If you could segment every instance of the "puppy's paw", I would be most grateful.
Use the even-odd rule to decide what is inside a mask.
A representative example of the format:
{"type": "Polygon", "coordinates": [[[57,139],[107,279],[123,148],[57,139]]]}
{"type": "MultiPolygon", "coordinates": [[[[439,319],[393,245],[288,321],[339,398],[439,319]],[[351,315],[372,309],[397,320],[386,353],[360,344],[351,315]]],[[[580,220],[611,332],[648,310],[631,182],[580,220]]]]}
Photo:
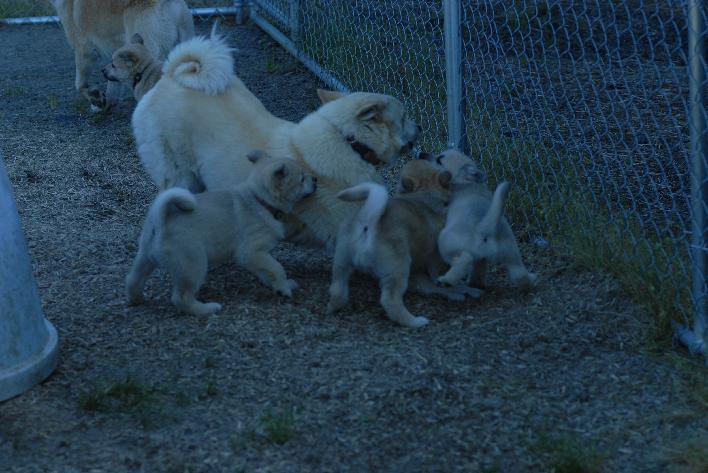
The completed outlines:
{"type": "Polygon", "coordinates": [[[439,277],[438,277],[435,282],[436,285],[440,287],[450,287],[454,285],[452,281],[451,281],[444,275],[439,277]]]}
{"type": "Polygon", "coordinates": [[[424,326],[429,323],[429,319],[423,316],[414,316],[404,321],[401,321],[401,324],[409,328],[419,328],[424,326]]]}
{"type": "Polygon", "coordinates": [[[535,273],[528,273],[523,276],[518,278],[513,281],[514,285],[525,291],[531,290],[537,286],[540,280],[539,276],[535,273]]]}
{"type": "Polygon", "coordinates": [[[218,303],[212,302],[210,303],[202,303],[193,307],[190,312],[195,315],[200,315],[198,316],[206,315],[210,315],[215,313],[219,311],[222,307],[222,305],[218,303]]]}
{"type": "Polygon", "coordinates": [[[483,290],[476,288],[464,286],[458,286],[461,292],[468,296],[472,298],[479,299],[483,294],[483,290]]]}
{"type": "Polygon", "coordinates": [[[282,283],[276,284],[273,288],[278,295],[284,296],[290,298],[292,297],[292,293],[293,289],[297,287],[297,284],[292,280],[287,280],[282,283]],[[291,283],[295,284],[294,288],[291,283]]]}
{"type": "Polygon", "coordinates": [[[292,291],[294,291],[299,288],[299,287],[298,283],[294,280],[290,279],[286,280],[287,284],[291,290],[292,291]]]}

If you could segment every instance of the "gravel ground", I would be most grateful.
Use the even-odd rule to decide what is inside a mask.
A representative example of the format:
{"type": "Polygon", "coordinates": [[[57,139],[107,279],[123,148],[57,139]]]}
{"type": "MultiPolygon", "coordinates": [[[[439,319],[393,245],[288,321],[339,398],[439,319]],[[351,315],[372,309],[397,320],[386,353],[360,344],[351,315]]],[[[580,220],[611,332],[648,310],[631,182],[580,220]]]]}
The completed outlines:
{"type": "MultiPolygon", "coordinates": [[[[530,268],[541,273],[544,283],[532,294],[520,295],[495,274],[498,285],[479,302],[453,303],[438,299],[406,296],[412,312],[429,316],[432,324],[415,332],[388,323],[379,307],[375,281],[358,275],[352,281],[352,306],[337,316],[325,317],[330,258],[322,252],[283,245],[275,254],[301,286],[292,300],[278,298],[233,264],[213,268],[202,291],[203,298],[224,303],[223,312],[206,318],[177,314],[169,303],[167,278],[160,272],[147,284],[148,304],[127,308],[122,285],[135,251],[141,221],[155,192],[136,155],[129,125],[133,102],[127,99],[108,117],[88,115],[73,88],[73,56],[58,26],[1,27],[0,81],[1,152],[7,161],[47,318],[59,329],[61,347],[60,365],[47,381],[18,397],[0,404],[0,463],[6,472],[386,471],[501,471],[505,472],[596,471],[594,464],[604,460],[604,472],[662,472],[672,468],[659,459],[667,446],[684,444],[708,429],[705,376],[675,355],[652,355],[642,343],[651,317],[624,301],[616,283],[609,276],[585,271],[547,250],[524,248],[530,268]],[[562,470],[565,456],[585,463],[586,469],[562,470]]],[[[297,121],[315,107],[318,82],[256,27],[225,25],[223,30],[237,47],[237,73],[274,114],[297,121]]]]}

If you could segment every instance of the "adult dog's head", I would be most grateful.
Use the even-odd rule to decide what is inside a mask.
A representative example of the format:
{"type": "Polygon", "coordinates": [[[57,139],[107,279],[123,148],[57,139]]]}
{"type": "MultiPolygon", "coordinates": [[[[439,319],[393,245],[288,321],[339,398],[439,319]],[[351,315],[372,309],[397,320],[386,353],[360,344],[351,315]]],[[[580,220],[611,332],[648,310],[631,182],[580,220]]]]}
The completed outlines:
{"type": "Polygon", "coordinates": [[[390,163],[411,149],[419,135],[421,129],[414,121],[407,117],[402,103],[393,97],[381,94],[359,92],[348,94],[318,89],[317,93],[323,104],[319,111],[322,116],[326,117],[339,132],[355,152],[365,161],[374,166],[390,163]]]}

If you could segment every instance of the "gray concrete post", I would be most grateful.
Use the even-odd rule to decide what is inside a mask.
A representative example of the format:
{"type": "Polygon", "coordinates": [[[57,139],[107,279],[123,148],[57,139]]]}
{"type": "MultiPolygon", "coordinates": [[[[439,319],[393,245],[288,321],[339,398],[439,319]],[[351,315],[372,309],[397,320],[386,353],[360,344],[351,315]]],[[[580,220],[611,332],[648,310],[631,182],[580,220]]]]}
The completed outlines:
{"type": "Polygon", "coordinates": [[[37,287],[33,275],[27,247],[21,227],[11,187],[2,157],[0,157],[0,401],[4,400],[19,394],[45,379],[55,369],[58,359],[58,337],[55,329],[43,316],[37,287]]]}

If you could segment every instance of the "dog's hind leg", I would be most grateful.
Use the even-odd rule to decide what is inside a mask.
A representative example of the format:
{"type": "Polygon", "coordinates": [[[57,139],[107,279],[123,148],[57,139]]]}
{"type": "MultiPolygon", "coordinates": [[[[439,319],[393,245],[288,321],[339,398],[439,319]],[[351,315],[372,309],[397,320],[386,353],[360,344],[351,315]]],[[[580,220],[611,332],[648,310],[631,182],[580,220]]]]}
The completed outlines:
{"type": "Polygon", "coordinates": [[[469,274],[474,258],[469,252],[464,251],[453,258],[450,269],[444,275],[437,278],[436,283],[447,286],[457,286],[461,280],[469,274]]]}
{"type": "Polygon", "coordinates": [[[507,272],[510,281],[512,285],[519,287],[525,290],[531,289],[537,285],[539,278],[537,274],[529,272],[523,263],[520,251],[515,241],[513,241],[508,245],[510,246],[509,250],[500,261],[504,266],[507,272]]]}
{"type": "Polygon", "coordinates": [[[205,303],[197,300],[195,296],[205,279],[208,266],[206,254],[198,254],[198,250],[186,250],[184,254],[178,255],[173,254],[168,257],[168,261],[167,268],[173,280],[173,287],[171,301],[178,310],[195,315],[206,315],[214,313],[221,309],[221,304],[213,302],[205,303]]]}
{"type": "Polygon", "coordinates": [[[332,314],[347,304],[349,295],[349,280],[353,270],[349,256],[349,251],[344,244],[336,245],[335,254],[333,259],[332,276],[332,281],[329,290],[330,299],[327,308],[327,313],[332,314]]]}
{"type": "Polygon", "coordinates": [[[403,297],[407,289],[408,277],[408,271],[404,271],[405,274],[385,274],[380,278],[381,296],[380,301],[387,315],[391,320],[409,328],[417,328],[425,325],[430,321],[426,317],[420,316],[415,316],[408,311],[403,302],[403,297]]]}
{"type": "Polygon", "coordinates": [[[126,292],[129,305],[141,304],[144,300],[143,292],[145,284],[147,280],[154,270],[156,265],[147,255],[141,247],[136,258],[126,279],[126,292]]]}

